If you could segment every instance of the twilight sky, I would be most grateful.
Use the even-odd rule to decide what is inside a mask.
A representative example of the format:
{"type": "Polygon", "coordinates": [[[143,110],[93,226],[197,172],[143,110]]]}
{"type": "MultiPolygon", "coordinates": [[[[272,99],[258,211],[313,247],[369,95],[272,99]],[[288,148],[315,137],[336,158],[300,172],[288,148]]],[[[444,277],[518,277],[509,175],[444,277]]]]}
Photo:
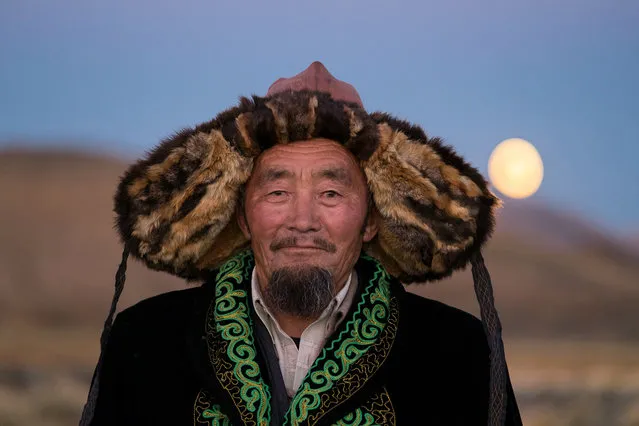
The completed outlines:
{"type": "Polygon", "coordinates": [[[294,75],[316,60],[322,61],[333,75],[356,86],[368,110],[383,110],[422,125],[429,134],[442,137],[485,174],[490,153],[499,141],[512,137],[526,138],[537,147],[545,163],[545,180],[534,199],[554,204],[620,233],[639,230],[639,0],[513,0],[401,1],[356,0],[292,1],[136,0],[2,0],[0,7],[0,148],[10,144],[65,145],[116,153],[133,159],[173,132],[209,119],[238,100],[239,95],[263,94],[275,79],[294,75]]]}

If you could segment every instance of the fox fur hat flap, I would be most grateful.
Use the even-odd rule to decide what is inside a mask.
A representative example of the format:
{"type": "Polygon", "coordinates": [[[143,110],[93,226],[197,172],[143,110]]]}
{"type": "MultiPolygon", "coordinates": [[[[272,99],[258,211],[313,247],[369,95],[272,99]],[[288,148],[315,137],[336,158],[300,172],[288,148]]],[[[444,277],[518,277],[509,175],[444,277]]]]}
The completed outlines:
{"type": "Polygon", "coordinates": [[[200,280],[231,256],[249,244],[237,224],[235,214],[242,188],[250,176],[255,159],[260,153],[274,145],[319,138],[323,138],[339,142],[357,158],[365,175],[379,222],[378,236],[365,246],[365,251],[380,261],[389,272],[405,283],[422,282],[442,278],[467,265],[472,253],[478,251],[492,232],[497,200],[478,171],[467,163],[439,139],[430,137],[419,127],[384,113],[367,113],[359,103],[336,99],[327,92],[303,90],[297,91],[285,90],[266,97],[241,98],[238,105],[219,114],[213,120],[182,131],[164,141],[146,158],[132,165],[121,180],[115,199],[117,225],[122,241],[132,254],[145,262],[152,269],[165,271],[190,280],[200,280]]]}

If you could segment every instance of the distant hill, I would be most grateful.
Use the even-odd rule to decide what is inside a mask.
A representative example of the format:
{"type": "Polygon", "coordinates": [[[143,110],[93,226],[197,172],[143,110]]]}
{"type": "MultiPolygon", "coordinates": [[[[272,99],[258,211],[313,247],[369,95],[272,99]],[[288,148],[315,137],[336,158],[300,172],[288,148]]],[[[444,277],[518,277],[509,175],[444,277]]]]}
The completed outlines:
{"type": "MultiPolygon", "coordinates": [[[[121,247],[113,227],[112,198],[120,175],[127,165],[115,159],[76,152],[23,152],[14,150],[0,154],[0,321],[41,321],[47,324],[89,322],[96,327],[107,312],[113,289],[113,279],[121,253],[121,247]]],[[[129,305],[143,297],[184,286],[181,281],[166,274],[149,271],[136,261],[129,260],[128,285],[123,296],[123,306],[129,305]]]]}
{"type": "Polygon", "coordinates": [[[522,237],[534,238],[536,242],[554,250],[572,250],[587,251],[600,255],[630,262],[639,260],[639,253],[634,249],[639,247],[639,234],[614,235],[601,229],[595,224],[576,214],[549,208],[538,201],[526,200],[504,200],[505,208],[499,212],[498,225],[500,233],[514,233],[522,237]]]}
{"type": "Polygon", "coordinates": [[[637,233],[632,233],[629,235],[624,239],[624,243],[628,249],[632,252],[636,254],[639,254],[639,232],[635,232],[637,233]]]}
{"type": "MultiPolygon", "coordinates": [[[[98,332],[111,300],[114,276],[120,257],[121,247],[113,227],[112,198],[119,177],[127,165],[122,160],[95,155],[66,151],[13,151],[0,152],[0,328],[25,323],[64,327],[85,326],[98,332]]],[[[572,337],[618,339],[639,339],[639,262],[632,250],[577,217],[569,217],[542,206],[524,203],[508,204],[500,214],[497,233],[487,248],[485,257],[494,282],[497,303],[506,335],[516,337],[572,337]]],[[[167,274],[149,271],[138,262],[130,260],[128,278],[121,305],[126,306],[157,293],[186,287],[184,282],[167,274]]],[[[470,274],[468,269],[440,283],[415,286],[410,290],[477,313],[470,274]]]]}

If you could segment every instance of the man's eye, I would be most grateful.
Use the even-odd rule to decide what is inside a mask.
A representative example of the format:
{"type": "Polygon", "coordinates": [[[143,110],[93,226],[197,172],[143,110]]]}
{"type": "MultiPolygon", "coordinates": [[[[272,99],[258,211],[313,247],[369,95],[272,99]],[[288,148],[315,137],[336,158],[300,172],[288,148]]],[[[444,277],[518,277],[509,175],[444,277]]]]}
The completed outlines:
{"type": "Polygon", "coordinates": [[[330,198],[335,198],[341,195],[338,192],[331,190],[328,191],[326,191],[323,193],[325,197],[330,198]]]}
{"type": "Polygon", "coordinates": [[[285,191],[281,190],[275,190],[277,191],[273,191],[268,194],[269,196],[273,196],[278,197],[285,195],[285,191]]]}

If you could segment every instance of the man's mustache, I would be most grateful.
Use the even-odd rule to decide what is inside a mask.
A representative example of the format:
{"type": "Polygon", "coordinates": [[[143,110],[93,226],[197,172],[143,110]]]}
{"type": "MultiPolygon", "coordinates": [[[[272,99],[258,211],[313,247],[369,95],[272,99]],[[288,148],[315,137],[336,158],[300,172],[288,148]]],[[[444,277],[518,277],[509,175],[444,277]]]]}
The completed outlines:
{"type": "MultiPolygon", "coordinates": [[[[281,239],[275,240],[270,244],[270,248],[273,252],[283,248],[294,247],[299,246],[298,242],[298,238],[294,237],[286,237],[281,239]]],[[[323,239],[315,236],[312,240],[313,246],[324,250],[331,253],[335,253],[337,249],[335,245],[323,239]]]]}

